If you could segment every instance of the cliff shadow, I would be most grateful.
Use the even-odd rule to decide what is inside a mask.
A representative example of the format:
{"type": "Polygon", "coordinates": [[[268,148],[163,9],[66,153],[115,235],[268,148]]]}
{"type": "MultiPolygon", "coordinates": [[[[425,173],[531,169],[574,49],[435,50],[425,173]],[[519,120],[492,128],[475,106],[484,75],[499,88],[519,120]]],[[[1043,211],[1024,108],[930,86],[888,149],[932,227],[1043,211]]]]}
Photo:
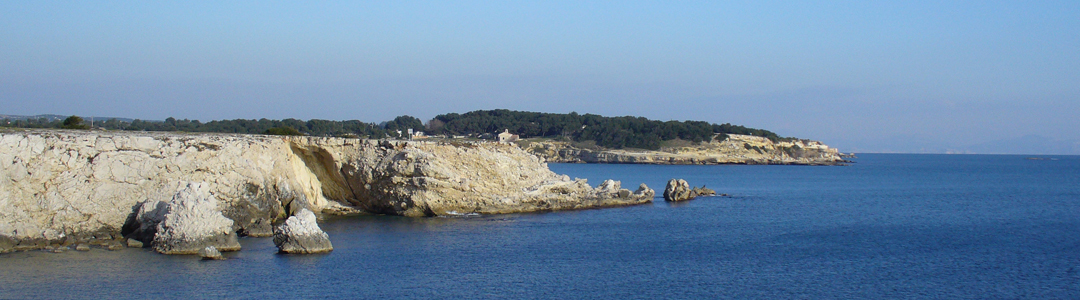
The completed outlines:
{"type": "Polygon", "coordinates": [[[302,146],[291,142],[290,146],[293,153],[302,160],[307,169],[313,174],[319,182],[324,197],[328,200],[337,202],[341,204],[360,208],[363,204],[359,200],[356,192],[346,179],[344,172],[348,165],[339,167],[336,159],[333,154],[323,148],[314,146],[302,146]]]}

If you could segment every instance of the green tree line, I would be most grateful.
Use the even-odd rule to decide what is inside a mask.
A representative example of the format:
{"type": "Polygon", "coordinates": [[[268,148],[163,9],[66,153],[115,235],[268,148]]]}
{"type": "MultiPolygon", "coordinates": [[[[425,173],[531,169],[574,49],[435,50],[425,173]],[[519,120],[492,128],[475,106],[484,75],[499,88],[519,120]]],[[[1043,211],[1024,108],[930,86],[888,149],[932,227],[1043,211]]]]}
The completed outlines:
{"type": "Polygon", "coordinates": [[[715,124],[699,121],[658,121],[640,117],[607,117],[591,114],[579,114],[575,112],[564,114],[512,111],[502,109],[498,110],[481,110],[460,114],[455,113],[438,115],[428,125],[435,134],[462,135],[480,133],[492,133],[506,130],[524,137],[541,137],[570,139],[576,141],[594,141],[601,146],[611,148],[629,148],[658,149],[663,141],[678,139],[697,142],[710,141],[717,135],[722,139],[726,139],[726,134],[740,134],[764,137],[776,141],[781,137],[770,131],[728,124],[715,124]]]}
{"type": "MultiPolygon", "coordinates": [[[[464,135],[473,136],[498,133],[506,130],[524,137],[540,137],[570,140],[580,142],[593,141],[600,146],[610,148],[627,148],[658,149],[663,141],[678,139],[697,142],[712,141],[715,136],[725,140],[728,134],[740,134],[757,136],[779,141],[779,136],[769,131],[728,124],[716,124],[699,121],[658,121],[640,117],[608,117],[592,114],[580,114],[573,112],[566,114],[498,110],[478,110],[462,114],[454,113],[438,115],[425,125],[420,119],[406,115],[379,124],[362,122],[357,120],[335,121],[314,119],[306,121],[295,119],[273,120],[268,119],[250,120],[245,119],[205,121],[169,118],[164,121],[146,121],[137,119],[129,122],[113,119],[94,123],[94,127],[113,130],[206,132],[260,134],[366,137],[370,138],[401,137],[410,129],[417,131],[427,131],[429,135],[464,135]]],[[[64,121],[42,119],[0,120],[0,126],[28,128],[83,128],[86,122],[75,122],[76,115],[64,121]]]]}
{"type": "MultiPolygon", "coordinates": [[[[178,119],[169,117],[164,121],[147,121],[138,119],[128,122],[112,119],[93,123],[95,128],[102,128],[110,130],[206,132],[259,134],[290,134],[295,131],[306,135],[323,136],[350,136],[380,138],[386,136],[387,131],[379,125],[356,120],[342,121],[335,121],[314,119],[305,121],[295,119],[273,120],[266,119],[252,120],[241,119],[229,120],[217,120],[203,123],[198,120],[178,119]]],[[[39,119],[14,120],[8,119],[0,120],[0,126],[24,128],[62,128],[73,129],[89,127],[85,120],[74,116],[66,120],[80,119],[78,123],[59,121],[50,121],[43,118],[39,119]]]]}

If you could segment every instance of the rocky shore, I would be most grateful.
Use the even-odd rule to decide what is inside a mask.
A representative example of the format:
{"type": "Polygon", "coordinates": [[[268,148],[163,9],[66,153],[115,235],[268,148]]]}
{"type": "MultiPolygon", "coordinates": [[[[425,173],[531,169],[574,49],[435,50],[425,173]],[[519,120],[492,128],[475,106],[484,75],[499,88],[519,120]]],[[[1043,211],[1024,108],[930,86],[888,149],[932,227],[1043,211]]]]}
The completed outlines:
{"type": "Polygon", "coordinates": [[[575,180],[550,172],[543,160],[513,145],[487,142],[407,142],[315,137],[292,137],[249,135],[47,130],[11,130],[0,132],[0,251],[47,249],[85,244],[111,248],[132,245],[151,247],[162,253],[196,253],[210,244],[222,251],[235,250],[231,241],[238,235],[271,236],[275,227],[304,209],[319,213],[373,213],[418,217],[476,213],[487,214],[558,210],[642,204],[652,202],[655,192],[642,184],[636,191],[622,189],[618,181],[606,181],[594,188],[584,180],[575,180]]]}
{"type": "Polygon", "coordinates": [[[620,163],[643,164],[700,165],[729,164],[770,164],[793,165],[842,165],[848,162],[838,150],[817,141],[797,140],[775,142],[761,137],[731,134],[723,141],[706,142],[674,147],[666,147],[656,151],[642,150],[627,150],[588,148],[577,147],[568,142],[546,141],[523,143],[526,150],[541,157],[550,162],[581,163],[620,163]]]}

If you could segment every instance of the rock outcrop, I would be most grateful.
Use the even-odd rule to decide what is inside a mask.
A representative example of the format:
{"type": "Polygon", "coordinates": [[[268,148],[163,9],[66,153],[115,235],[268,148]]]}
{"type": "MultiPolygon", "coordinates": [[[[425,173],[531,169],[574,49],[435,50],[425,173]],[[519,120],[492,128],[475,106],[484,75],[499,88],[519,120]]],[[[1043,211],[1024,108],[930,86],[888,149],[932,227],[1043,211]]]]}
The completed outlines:
{"type": "Polygon", "coordinates": [[[5,253],[7,253],[15,251],[15,246],[17,245],[17,241],[10,237],[4,236],[0,236],[0,254],[5,253]]]}
{"type": "Polygon", "coordinates": [[[199,250],[197,254],[204,260],[223,260],[225,259],[221,252],[213,246],[208,246],[199,250]]]}
{"type": "MultiPolygon", "coordinates": [[[[199,184],[194,199],[214,199],[217,213],[232,222],[227,235],[217,235],[231,239],[237,235],[270,236],[273,225],[304,209],[319,213],[348,213],[363,212],[409,216],[431,216],[476,213],[488,214],[572,209],[639,204],[652,201],[654,192],[646,187],[635,192],[619,188],[618,181],[593,188],[584,180],[575,180],[551,172],[542,160],[513,145],[487,142],[413,142],[314,137],[290,137],[251,135],[49,130],[0,130],[0,251],[38,249],[84,241],[94,245],[120,244],[126,237],[155,244],[162,228],[168,235],[186,231],[180,217],[167,221],[165,215],[179,189],[191,181],[199,184]]],[[[204,201],[190,200],[179,206],[198,210],[204,201]]],[[[223,225],[206,232],[225,232],[223,225]]],[[[172,246],[160,248],[164,252],[174,252],[172,246]]],[[[217,246],[217,250],[228,250],[230,246],[217,246]]],[[[218,215],[199,215],[219,220],[218,215]]]]}
{"type": "Polygon", "coordinates": [[[713,190],[705,187],[691,188],[687,181],[680,179],[670,179],[667,184],[663,196],[666,201],[675,202],[680,201],[691,200],[699,196],[711,196],[717,193],[713,190]]]}
{"type": "Polygon", "coordinates": [[[646,203],[652,201],[653,195],[649,190],[636,194],[626,191],[621,194],[617,182],[603,184],[595,189],[590,187],[585,180],[571,180],[566,176],[552,173],[541,160],[513,145],[490,143],[447,144],[431,143],[398,143],[382,142],[376,147],[367,149],[376,153],[361,156],[354,166],[345,166],[343,174],[348,185],[354,188],[354,197],[362,199],[361,204],[366,210],[380,213],[410,216],[431,216],[470,213],[488,214],[573,209],[646,203]]]}
{"type": "Polygon", "coordinates": [[[576,147],[567,142],[548,141],[527,143],[526,150],[541,157],[550,162],[583,163],[622,163],[645,164],[698,165],[731,164],[775,164],[798,165],[841,165],[847,162],[837,150],[817,141],[797,140],[774,142],[766,138],[744,135],[730,134],[726,139],[717,141],[698,143],[677,147],[667,147],[656,151],[640,150],[604,149],[588,149],[576,147]]]}
{"type": "Polygon", "coordinates": [[[288,218],[285,223],[275,228],[273,241],[278,248],[280,253],[299,254],[305,254],[329,252],[333,250],[329,237],[317,224],[317,218],[314,213],[306,209],[302,209],[295,215],[288,218]]]}
{"type": "Polygon", "coordinates": [[[216,198],[207,191],[206,184],[198,183],[181,183],[175,195],[165,201],[152,199],[142,203],[136,215],[138,229],[133,235],[142,237],[144,241],[152,239],[151,246],[155,251],[165,254],[195,254],[206,247],[213,247],[221,251],[237,251],[241,248],[233,227],[233,221],[223,215],[216,198]]]}

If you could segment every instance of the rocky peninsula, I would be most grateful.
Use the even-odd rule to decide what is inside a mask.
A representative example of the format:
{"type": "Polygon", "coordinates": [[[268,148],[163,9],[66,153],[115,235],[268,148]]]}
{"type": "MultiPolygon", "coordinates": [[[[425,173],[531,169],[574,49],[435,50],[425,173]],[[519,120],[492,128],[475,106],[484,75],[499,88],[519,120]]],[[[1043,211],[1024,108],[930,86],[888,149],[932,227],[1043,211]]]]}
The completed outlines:
{"type": "Polygon", "coordinates": [[[272,236],[274,226],[303,210],[319,213],[371,213],[417,217],[477,213],[486,214],[560,210],[640,204],[653,201],[655,192],[642,184],[635,192],[621,188],[619,181],[606,181],[594,188],[582,179],[574,180],[549,170],[543,160],[513,145],[489,142],[416,142],[297,136],[293,137],[257,135],[58,130],[10,130],[0,132],[0,252],[85,244],[118,247],[143,244],[164,253],[193,253],[206,247],[202,241],[209,241],[219,250],[231,251],[235,235],[272,236]]]}
{"type": "Polygon", "coordinates": [[[643,164],[700,165],[731,164],[768,164],[791,165],[842,165],[848,162],[838,150],[818,141],[796,139],[776,141],[761,137],[735,134],[728,134],[726,139],[717,138],[709,142],[694,143],[686,142],[685,145],[665,147],[655,151],[649,150],[605,149],[598,147],[586,147],[576,146],[569,142],[559,141],[527,141],[521,143],[526,150],[541,157],[550,162],[581,163],[620,163],[643,164]]]}

